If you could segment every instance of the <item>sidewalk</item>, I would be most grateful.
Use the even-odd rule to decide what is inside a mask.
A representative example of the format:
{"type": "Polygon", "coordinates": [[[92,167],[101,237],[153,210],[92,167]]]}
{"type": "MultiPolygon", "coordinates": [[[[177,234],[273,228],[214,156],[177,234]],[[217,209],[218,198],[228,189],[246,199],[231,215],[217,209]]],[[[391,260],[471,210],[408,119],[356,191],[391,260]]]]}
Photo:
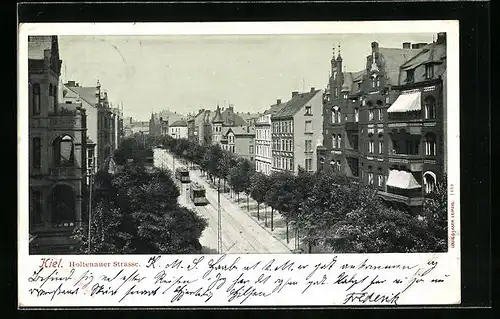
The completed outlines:
{"type": "MultiPolygon", "coordinates": [[[[237,202],[237,195],[233,194],[233,199],[229,193],[221,193],[221,195],[236,205],[243,212],[252,218],[258,225],[264,229],[274,237],[288,247],[292,252],[296,250],[295,235],[295,229],[291,222],[289,225],[289,244],[286,240],[286,223],[283,216],[275,211],[273,218],[273,229],[271,232],[271,208],[269,207],[265,208],[265,204],[260,204],[259,216],[258,220],[257,207],[257,202],[250,197],[248,202],[249,210],[247,208],[247,197],[245,193],[240,193],[239,202],[237,202]],[[265,219],[266,209],[267,211],[267,228],[266,226],[265,219]]],[[[300,237],[298,248],[303,244],[303,236],[300,237]]],[[[210,185],[216,188],[206,177],[203,177],[207,182],[210,185]]]]}

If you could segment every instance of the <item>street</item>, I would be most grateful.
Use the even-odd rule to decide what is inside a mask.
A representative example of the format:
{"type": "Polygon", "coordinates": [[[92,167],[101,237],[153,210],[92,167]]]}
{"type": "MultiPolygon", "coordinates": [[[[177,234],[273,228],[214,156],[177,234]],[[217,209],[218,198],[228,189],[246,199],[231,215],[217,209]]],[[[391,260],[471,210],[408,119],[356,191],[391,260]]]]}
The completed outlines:
{"type": "MultiPolygon", "coordinates": [[[[274,237],[249,216],[239,208],[237,204],[231,201],[224,196],[220,196],[220,200],[222,233],[222,253],[291,253],[290,249],[274,237]]],[[[197,170],[190,172],[191,182],[197,182],[206,188],[206,194],[209,204],[205,206],[194,206],[189,198],[188,191],[188,184],[179,184],[181,190],[181,194],[178,200],[180,205],[191,208],[207,220],[208,226],[204,231],[200,239],[200,243],[204,246],[204,253],[217,253],[217,219],[218,213],[217,206],[217,190],[210,187],[201,175],[201,172],[197,170]]],[[[160,149],[155,149],[154,159],[156,167],[167,167],[174,171],[174,162],[173,157],[164,150],[160,149]]],[[[176,160],[175,167],[179,167],[182,165],[176,160]]]]}

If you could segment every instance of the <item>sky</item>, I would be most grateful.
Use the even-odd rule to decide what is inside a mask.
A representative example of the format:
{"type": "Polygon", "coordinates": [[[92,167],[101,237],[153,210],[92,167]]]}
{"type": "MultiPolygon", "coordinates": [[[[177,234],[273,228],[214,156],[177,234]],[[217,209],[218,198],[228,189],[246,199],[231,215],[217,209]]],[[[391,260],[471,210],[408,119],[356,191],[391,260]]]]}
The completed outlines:
{"type": "Polygon", "coordinates": [[[309,91],[311,87],[323,90],[327,85],[333,46],[336,54],[340,46],[345,71],[359,71],[365,67],[366,58],[371,52],[371,41],[377,41],[380,47],[402,48],[402,42],[432,42],[434,34],[429,33],[421,34],[332,34],[306,35],[225,35],[117,36],[59,36],[59,49],[63,65],[61,77],[63,81],[74,80],[82,86],[95,86],[98,79],[107,93],[112,104],[123,103],[124,115],[139,120],[148,120],[152,112],[169,110],[184,114],[204,108],[213,110],[219,105],[233,104],[236,112],[262,112],[279,99],[290,100],[292,91],[309,91]]]}

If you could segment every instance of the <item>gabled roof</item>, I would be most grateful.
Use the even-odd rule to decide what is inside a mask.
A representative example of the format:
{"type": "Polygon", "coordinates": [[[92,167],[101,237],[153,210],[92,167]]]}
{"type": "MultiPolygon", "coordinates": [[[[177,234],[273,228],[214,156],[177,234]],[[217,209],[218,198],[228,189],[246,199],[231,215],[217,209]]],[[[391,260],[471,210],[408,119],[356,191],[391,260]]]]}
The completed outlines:
{"type": "Polygon", "coordinates": [[[221,114],[220,108],[218,105],[217,107],[214,118],[212,119],[212,123],[222,123],[224,122],[221,114]]]}
{"type": "Polygon", "coordinates": [[[399,83],[400,67],[419,53],[422,49],[414,49],[392,48],[383,48],[379,48],[379,53],[381,53],[381,58],[382,62],[385,66],[385,72],[388,79],[387,83],[395,86],[400,84],[399,83]]]}
{"type": "Polygon", "coordinates": [[[242,126],[247,124],[247,123],[238,113],[234,112],[234,109],[232,109],[228,108],[221,112],[221,114],[223,121],[223,125],[230,126],[242,126]]]}
{"type": "Polygon", "coordinates": [[[363,76],[366,75],[367,71],[366,69],[363,70],[355,72],[344,72],[344,83],[342,87],[342,91],[346,92],[346,91],[352,94],[356,93],[358,91],[358,87],[355,84],[363,80],[363,76]]]}
{"type": "Polygon", "coordinates": [[[274,118],[280,118],[289,117],[293,116],[313,98],[321,90],[315,90],[315,91],[304,93],[300,93],[298,94],[290,100],[285,103],[281,104],[285,104],[271,116],[274,118]]]}
{"type": "MultiPolygon", "coordinates": [[[[419,53],[410,60],[405,63],[401,66],[401,71],[405,72],[412,69],[419,69],[419,72],[415,72],[413,79],[413,82],[420,82],[426,80],[425,75],[425,68],[421,66],[431,63],[435,65],[434,74],[434,78],[442,75],[446,69],[446,43],[441,44],[431,43],[421,49],[419,53]]],[[[400,79],[400,84],[404,84],[405,80],[404,75],[400,79]]]]}
{"type": "Polygon", "coordinates": [[[255,135],[255,128],[252,126],[234,126],[236,127],[232,127],[228,128],[228,130],[225,135],[229,134],[231,131],[236,136],[251,136],[255,135]]]}
{"type": "Polygon", "coordinates": [[[187,127],[187,121],[183,120],[178,120],[176,121],[171,124],[170,123],[170,127],[187,127]]]}
{"type": "Polygon", "coordinates": [[[258,113],[254,113],[246,112],[248,113],[240,112],[235,113],[242,118],[247,124],[253,119],[257,118],[262,114],[258,113]]]}
{"type": "Polygon", "coordinates": [[[28,39],[28,59],[39,60],[43,60],[44,58],[44,54],[45,50],[51,50],[52,46],[53,36],[29,36],[28,39]]]}

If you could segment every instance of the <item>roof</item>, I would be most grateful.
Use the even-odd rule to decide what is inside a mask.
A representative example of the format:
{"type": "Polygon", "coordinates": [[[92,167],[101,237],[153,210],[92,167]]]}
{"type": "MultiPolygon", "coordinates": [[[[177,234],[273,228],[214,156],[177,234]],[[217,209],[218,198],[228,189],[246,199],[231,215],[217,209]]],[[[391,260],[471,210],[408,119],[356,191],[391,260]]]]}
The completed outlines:
{"type": "Polygon", "coordinates": [[[65,88],[67,88],[69,93],[71,91],[80,96],[80,99],[93,106],[95,106],[97,102],[96,93],[96,88],[94,87],[70,86],[66,86],[65,84],[65,88]]]}
{"type": "Polygon", "coordinates": [[[248,113],[240,112],[235,113],[243,119],[243,120],[247,122],[247,124],[248,124],[250,120],[257,118],[262,114],[258,113],[254,113],[246,112],[248,113]]]}
{"type": "Polygon", "coordinates": [[[225,135],[226,135],[231,131],[233,132],[235,136],[238,136],[255,135],[255,128],[252,126],[237,126],[233,127],[230,127],[226,133],[225,135]]]}
{"type": "Polygon", "coordinates": [[[269,109],[268,109],[262,114],[274,114],[278,111],[285,106],[286,103],[282,103],[278,104],[275,104],[271,105],[269,109]]]}
{"type": "Polygon", "coordinates": [[[228,108],[221,112],[222,119],[224,120],[223,125],[230,126],[243,126],[247,124],[247,122],[240,116],[241,114],[234,112],[234,108],[228,108]]]}
{"type": "Polygon", "coordinates": [[[219,106],[217,106],[217,107],[214,118],[212,120],[213,123],[221,123],[225,122],[223,121],[219,106]]]}
{"type": "MultiPolygon", "coordinates": [[[[437,65],[434,71],[434,77],[440,76],[445,72],[446,68],[446,43],[438,44],[434,42],[421,48],[419,53],[401,66],[401,71],[405,72],[407,70],[416,69],[426,64],[431,63],[437,65]]],[[[425,75],[425,70],[423,67],[419,72],[415,72],[413,82],[420,82],[426,80],[425,75]]],[[[405,80],[402,76],[400,84],[403,84],[405,80]]]]}
{"type": "Polygon", "coordinates": [[[52,47],[53,36],[29,36],[28,39],[28,59],[41,60],[45,59],[44,58],[44,54],[45,50],[50,50],[52,47]]]}
{"type": "Polygon", "coordinates": [[[395,86],[400,84],[399,83],[400,67],[419,53],[422,49],[413,49],[391,48],[379,48],[379,52],[381,56],[380,60],[384,66],[385,74],[388,79],[387,83],[395,86]]]}
{"type": "Polygon", "coordinates": [[[285,103],[281,104],[285,104],[275,112],[272,116],[274,118],[280,118],[293,116],[321,90],[315,90],[315,91],[304,93],[300,93],[298,94],[290,100],[285,103]]]}
{"type": "Polygon", "coordinates": [[[170,127],[187,127],[187,121],[185,120],[178,120],[176,121],[171,124],[170,123],[170,127]]]}

